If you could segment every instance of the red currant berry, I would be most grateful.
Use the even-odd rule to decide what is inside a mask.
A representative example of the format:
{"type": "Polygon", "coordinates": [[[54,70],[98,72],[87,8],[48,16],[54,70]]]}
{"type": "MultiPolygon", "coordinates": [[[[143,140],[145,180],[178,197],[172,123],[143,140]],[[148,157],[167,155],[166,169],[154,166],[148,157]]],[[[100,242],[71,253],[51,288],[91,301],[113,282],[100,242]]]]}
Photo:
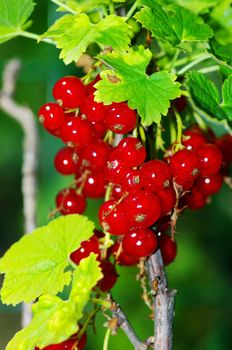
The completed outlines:
{"type": "Polygon", "coordinates": [[[72,109],[76,108],[81,107],[85,99],[86,93],[85,87],[79,78],[78,78],[74,76],[69,76],[59,79],[55,84],[53,90],[53,95],[55,99],[63,108],[68,109],[72,109]]]}
{"type": "Polygon", "coordinates": [[[125,215],[123,208],[121,204],[117,204],[114,200],[110,200],[102,204],[99,210],[99,221],[104,231],[108,232],[113,235],[122,235],[128,232],[130,228],[129,225],[128,221],[125,215]]]}
{"type": "Polygon", "coordinates": [[[167,214],[171,211],[172,211],[175,205],[176,201],[176,195],[175,191],[171,186],[170,188],[166,188],[156,194],[160,201],[161,205],[162,213],[161,211],[162,215],[163,216],[167,214]]]}
{"type": "Polygon", "coordinates": [[[54,160],[54,164],[57,171],[63,175],[69,175],[73,174],[78,170],[79,166],[78,167],[79,161],[79,157],[73,148],[66,147],[61,149],[60,149],[56,155],[54,160]]]}
{"type": "Polygon", "coordinates": [[[223,179],[221,174],[219,173],[204,177],[199,177],[197,180],[196,185],[199,190],[200,191],[205,195],[207,196],[210,195],[217,193],[221,188],[223,183],[223,179]]]}
{"type": "Polygon", "coordinates": [[[130,192],[132,191],[136,191],[141,189],[141,185],[140,172],[139,170],[131,169],[130,171],[129,169],[125,175],[125,178],[122,184],[124,190],[126,190],[130,192]]]}
{"type": "Polygon", "coordinates": [[[123,103],[113,103],[112,105],[108,106],[108,112],[106,116],[106,124],[109,130],[119,134],[125,134],[129,132],[135,128],[136,124],[136,113],[134,110],[130,109],[126,103],[122,102],[123,103]]]}
{"type": "Polygon", "coordinates": [[[105,122],[103,120],[101,121],[95,122],[91,122],[91,124],[94,130],[94,132],[97,138],[103,138],[105,136],[107,129],[105,122]]]}
{"type": "Polygon", "coordinates": [[[104,197],[106,189],[106,181],[104,175],[105,174],[101,172],[97,172],[88,175],[86,180],[84,184],[83,190],[82,192],[85,197],[90,198],[100,198],[104,197]]]}
{"type": "MultiPolygon", "coordinates": [[[[64,341],[64,342],[57,344],[50,345],[42,349],[43,350],[72,350],[74,349],[83,350],[85,346],[87,339],[87,335],[88,334],[84,333],[79,341],[77,340],[77,336],[72,337],[69,339],[64,341]]],[[[40,349],[36,347],[36,349],[34,350],[38,350],[40,349]]]]}
{"type": "Polygon", "coordinates": [[[117,272],[114,265],[110,262],[109,261],[105,261],[100,264],[101,270],[102,268],[103,277],[98,283],[98,287],[102,290],[100,291],[106,292],[112,289],[115,284],[116,284],[118,276],[117,272]]]}
{"type": "Polygon", "coordinates": [[[124,266],[133,266],[138,264],[139,262],[139,258],[135,258],[126,254],[123,250],[122,247],[122,243],[116,242],[111,248],[110,250],[115,259],[117,264],[124,266]]]}
{"type": "Polygon", "coordinates": [[[105,166],[111,152],[111,148],[108,144],[101,140],[94,140],[88,145],[83,150],[81,155],[82,165],[85,169],[95,170],[103,170],[105,166]]]}
{"type": "Polygon", "coordinates": [[[124,195],[124,191],[122,187],[119,185],[114,185],[111,192],[111,199],[118,200],[124,195]]]}
{"type": "Polygon", "coordinates": [[[151,226],[155,222],[157,221],[160,216],[161,212],[161,205],[159,200],[157,196],[152,193],[148,191],[141,190],[134,193],[129,194],[122,203],[126,217],[126,221],[129,222],[130,226],[134,228],[143,228],[151,226]]]}
{"type": "Polygon", "coordinates": [[[136,167],[139,166],[144,163],[146,156],[146,152],[145,148],[140,141],[136,138],[131,137],[127,137],[122,140],[116,148],[121,159],[126,162],[128,166],[132,167],[136,167]]]}
{"type": "Polygon", "coordinates": [[[38,114],[40,123],[42,123],[44,127],[45,128],[50,131],[58,129],[61,127],[65,120],[65,117],[63,109],[57,104],[55,103],[47,103],[40,108],[38,114]]]}
{"type": "Polygon", "coordinates": [[[201,174],[202,176],[206,176],[214,174],[218,172],[222,164],[222,155],[220,151],[216,145],[212,144],[205,144],[203,145],[197,149],[197,153],[201,162],[201,174]]]}
{"type": "Polygon", "coordinates": [[[61,136],[60,128],[52,130],[45,129],[50,133],[50,134],[58,138],[62,137],[61,136]]]}
{"type": "Polygon", "coordinates": [[[176,243],[172,238],[165,234],[161,234],[159,237],[159,247],[161,251],[163,261],[164,265],[167,265],[171,263],[175,260],[177,253],[177,247],[176,243]]]}
{"type": "Polygon", "coordinates": [[[73,214],[82,214],[84,211],[86,207],[86,200],[84,196],[77,194],[75,190],[73,189],[65,189],[60,191],[57,195],[56,200],[56,206],[60,213],[64,215],[73,214]]]}
{"type": "Polygon", "coordinates": [[[90,122],[97,122],[105,119],[106,118],[107,108],[103,103],[98,103],[94,101],[94,96],[92,95],[88,95],[85,100],[82,110],[82,112],[87,118],[90,122]]]}
{"type": "Polygon", "coordinates": [[[118,158],[114,155],[114,151],[113,151],[110,156],[107,162],[105,170],[105,174],[107,181],[116,184],[121,184],[124,180],[129,169],[129,168],[126,163],[119,158],[118,158]]]}
{"type": "Polygon", "coordinates": [[[123,237],[122,246],[122,247],[126,254],[130,255],[132,257],[136,258],[140,258],[149,256],[156,251],[158,245],[158,241],[157,237],[153,232],[152,230],[145,228],[147,229],[140,229],[134,230],[130,232],[123,237]]]}
{"type": "Polygon", "coordinates": [[[206,139],[204,135],[200,132],[198,131],[194,131],[190,129],[186,130],[185,131],[183,134],[184,138],[183,136],[182,144],[189,150],[194,150],[206,143],[206,139]]]}
{"type": "Polygon", "coordinates": [[[229,166],[232,162],[232,136],[227,134],[225,135],[224,135],[215,141],[216,145],[220,150],[222,154],[223,160],[223,166],[229,166]]]}
{"type": "Polygon", "coordinates": [[[187,106],[187,100],[185,96],[182,96],[173,100],[171,106],[177,110],[178,112],[182,112],[187,106]]]}
{"type": "Polygon", "coordinates": [[[83,120],[79,117],[68,117],[63,125],[62,124],[61,131],[61,137],[64,143],[65,143],[71,146],[75,146],[79,148],[83,147],[90,143],[93,137],[94,133],[94,131],[91,125],[87,120],[83,120]]]}
{"type": "Polygon", "coordinates": [[[147,162],[142,166],[141,171],[141,183],[144,188],[150,190],[154,192],[157,192],[167,187],[169,187],[171,178],[171,172],[169,167],[164,161],[158,160],[152,160],[147,162]]]}
{"type": "Polygon", "coordinates": [[[184,149],[175,153],[170,159],[170,166],[172,174],[178,184],[189,182],[189,183],[195,180],[199,174],[200,168],[200,162],[195,152],[190,150],[184,149]]]}
{"type": "Polygon", "coordinates": [[[187,205],[187,207],[193,210],[196,210],[202,208],[206,204],[207,198],[196,186],[194,186],[191,191],[191,192],[186,194],[183,199],[185,205],[187,205]]]}
{"type": "Polygon", "coordinates": [[[78,265],[82,259],[87,257],[92,253],[96,254],[96,255],[100,256],[100,252],[98,240],[96,236],[94,234],[90,239],[81,243],[81,247],[75,251],[71,253],[70,258],[76,265],[78,265]]]}

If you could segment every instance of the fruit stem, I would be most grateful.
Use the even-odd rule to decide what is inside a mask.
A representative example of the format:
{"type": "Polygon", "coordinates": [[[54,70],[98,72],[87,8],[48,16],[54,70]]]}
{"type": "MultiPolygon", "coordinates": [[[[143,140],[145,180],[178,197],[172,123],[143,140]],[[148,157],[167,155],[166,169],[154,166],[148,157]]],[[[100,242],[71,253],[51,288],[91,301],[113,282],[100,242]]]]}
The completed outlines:
{"type": "Polygon", "coordinates": [[[182,132],[184,128],[184,126],[182,122],[181,116],[180,115],[176,109],[174,109],[174,113],[176,118],[177,128],[177,134],[175,148],[176,151],[182,148],[183,147],[182,142],[182,132]]]}
{"type": "Polygon", "coordinates": [[[126,16],[128,20],[131,16],[132,16],[135,11],[138,5],[136,0],[133,5],[132,5],[130,9],[127,13],[126,16]]]}
{"type": "Polygon", "coordinates": [[[173,70],[174,67],[178,57],[180,53],[180,51],[178,48],[175,53],[171,62],[170,61],[169,69],[170,71],[173,70]]]}
{"type": "Polygon", "coordinates": [[[57,5],[66,10],[66,11],[71,13],[75,15],[78,13],[75,11],[63,2],[62,2],[58,0],[52,0],[50,1],[57,5]]]}
{"type": "Polygon", "coordinates": [[[193,67],[206,60],[210,59],[212,57],[211,54],[210,54],[206,53],[208,54],[202,55],[187,65],[177,72],[177,75],[182,75],[192,68],[193,67]]]}
{"type": "Polygon", "coordinates": [[[105,334],[103,348],[103,350],[108,350],[109,339],[111,334],[111,332],[110,328],[107,328],[107,330],[105,334]]]}

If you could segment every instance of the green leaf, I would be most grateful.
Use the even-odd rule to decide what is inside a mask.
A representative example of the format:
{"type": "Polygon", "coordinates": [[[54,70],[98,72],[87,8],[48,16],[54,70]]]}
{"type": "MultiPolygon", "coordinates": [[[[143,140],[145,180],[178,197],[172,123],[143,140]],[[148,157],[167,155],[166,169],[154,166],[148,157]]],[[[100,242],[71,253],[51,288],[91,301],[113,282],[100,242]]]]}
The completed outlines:
{"type": "MultiPolygon", "coordinates": [[[[119,3],[127,1],[125,0],[61,0],[61,2],[70,7],[70,8],[78,13],[81,12],[90,12],[102,7],[103,6],[107,6],[111,4],[113,3],[111,2],[119,3]]],[[[62,7],[61,6],[60,10],[63,11],[62,7]]]]}
{"type": "Polygon", "coordinates": [[[92,289],[103,276],[99,267],[99,262],[96,261],[96,255],[92,254],[87,258],[82,260],[74,273],[74,275],[71,292],[69,299],[65,301],[56,296],[46,295],[40,297],[38,302],[33,305],[33,310],[34,316],[30,325],[17,333],[7,346],[6,350],[34,350],[35,346],[41,347],[41,349],[48,345],[60,343],[65,340],[78,331],[78,321],[82,318],[84,308],[90,298],[90,294],[92,289]]]}
{"type": "Polygon", "coordinates": [[[26,25],[27,27],[27,23],[26,23],[32,12],[34,7],[34,4],[32,0],[0,0],[0,43],[7,41],[15,37],[21,33],[26,25]]]}
{"type": "Polygon", "coordinates": [[[202,18],[187,9],[175,4],[163,7],[158,4],[157,1],[151,0],[139,0],[139,2],[144,8],[135,15],[135,17],[142,25],[144,27],[150,30],[153,36],[160,40],[168,42],[171,46],[185,50],[187,49],[186,43],[198,41],[206,41],[213,36],[213,31],[208,25],[203,22],[202,18]]]}
{"type": "Polygon", "coordinates": [[[69,257],[70,253],[79,248],[82,241],[87,240],[93,233],[94,225],[86,217],[78,215],[68,215],[54,220],[46,226],[37,229],[22,238],[9,249],[0,261],[0,272],[5,273],[4,283],[1,292],[2,301],[7,304],[11,304],[15,305],[23,301],[29,302],[43,294],[57,294],[57,292],[62,291],[64,286],[69,284],[71,279],[71,271],[64,271],[69,265],[69,257]]]}
{"type": "Polygon", "coordinates": [[[97,88],[95,101],[107,103],[127,101],[130,108],[137,110],[142,119],[143,125],[149,125],[153,122],[159,123],[162,115],[166,115],[170,106],[170,100],[180,96],[181,92],[179,88],[180,84],[175,82],[176,76],[165,71],[155,73],[150,76],[146,74],[146,69],[151,59],[152,55],[149,49],[145,49],[142,45],[135,49],[129,49],[127,53],[122,54],[115,52],[110,53],[98,57],[113,69],[104,71],[101,75],[102,80],[94,86],[97,88]]]}
{"type": "Polygon", "coordinates": [[[110,15],[103,19],[98,24],[92,24],[86,14],[80,14],[76,15],[66,15],[57,20],[54,25],[51,26],[46,33],[41,36],[41,38],[51,38],[55,41],[58,48],[62,49],[60,56],[67,65],[73,61],[76,62],[79,58],[81,54],[85,52],[87,48],[91,43],[96,42],[104,47],[111,47],[118,50],[123,50],[128,48],[130,41],[131,30],[123,18],[114,15],[110,15]]]}
{"type": "Polygon", "coordinates": [[[227,45],[222,45],[215,40],[213,39],[211,40],[210,41],[210,49],[209,51],[216,57],[220,60],[225,62],[229,64],[232,64],[232,43],[226,44],[227,45]]]}
{"type": "Polygon", "coordinates": [[[201,109],[206,112],[213,117],[221,120],[223,119],[227,119],[227,116],[223,109],[220,106],[220,98],[219,93],[216,87],[212,81],[207,78],[204,74],[194,71],[192,71],[187,74],[187,85],[194,101],[197,106],[201,109]]]}
{"type": "Polygon", "coordinates": [[[208,10],[216,5],[219,1],[220,0],[161,0],[158,2],[166,4],[175,3],[188,9],[193,12],[198,13],[204,12],[204,11],[208,10]]]}
{"type": "Polygon", "coordinates": [[[222,90],[223,101],[221,105],[223,110],[225,111],[229,120],[232,121],[232,74],[231,74],[228,79],[225,80],[223,85],[222,90]]]}

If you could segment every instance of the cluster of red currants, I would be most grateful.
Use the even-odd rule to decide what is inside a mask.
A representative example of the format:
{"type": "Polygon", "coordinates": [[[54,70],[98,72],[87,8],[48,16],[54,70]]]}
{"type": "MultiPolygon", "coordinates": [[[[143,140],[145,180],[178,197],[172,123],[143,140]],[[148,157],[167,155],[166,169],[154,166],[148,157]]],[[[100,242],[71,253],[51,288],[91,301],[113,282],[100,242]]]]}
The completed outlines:
{"type": "MultiPolygon", "coordinates": [[[[86,207],[86,198],[101,198],[105,196],[106,201],[99,208],[99,222],[104,232],[95,229],[94,235],[87,241],[81,243],[81,247],[70,255],[71,260],[77,265],[92,252],[97,254],[104,276],[97,286],[104,292],[111,289],[116,282],[117,278],[115,263],[125,266],[132,266],[138,264],[141,258],[146,258],[160,248],[165,266],[169,264],[176,258],[177,248],[174,238],[164,233],[171,227],[174,214],[182,212],[184,208],[198,209],[204,206],[209,196],[219,191],[232,161],[232,137],[227,134],[217,139],[211,130],[204,132],[198,127],[194,126],[184,132],[181,145],[173,145],[164,155],[163,160],[156,159],[148,160],[146,149],[139,139],[126,135],[136,128],[137,120],[136,112],[130,109],[126,103],[114,103],[109,106],[94,102],[95,83],[99,80],[99,76],[91,83],[85,86],[78,77],[69,76],[58,80],[53,89],[53,95],[58,103],[47,103],[39,109],[39,119],[47,131],[59,138],[66,144],[55,156],[54,164],[57,171],[63,175],[74,175],[75,179],[74,185],[59,192],[56,198],[57,211],[64,215],[71,214],[82,214],[86,207]],[[121,134],[121,141],[114,148],[109,137],[105,137],[110,134],[121,134]],[[115,242],[108,250],[105,243],[106,239],[105,234],[115,236],[115,242]],[[113,255],[114,263],[109,260],[113,255]],[[174,152],[177,146],[179,150],[174,152]]],[[[78,349],[84,348],[78,342],[78,349]]]]}
{"type": "MultiPolygon", "coordinates": [[[[86,207],[86,198],[104,198],[107,187],[107,200],[101,206],[99,212],[99,221],[104,231],[119,238],[110,251],[120,265],[136,265],[140,258],[148,257],[160,246],[165,265],[173,261],[176,255],[176,243],[167,235],[157,235],[153,226],[164,227],[158,223],[170,218],[174,210],[181,210],[186,207],[193,209],[198,209],[204,206],[209,196],[219,191],[223,182],[223,175],[231,162],[231,154],[228,150],[232,143],[231,136],[227,135],[217,139],[211,131],[205,132],[195,126],[183,132],[182,147],[178,152],[173,152],[174,144],[165,155],[163,160],[156,159],[147,161],[146,149],[139,139],[130,136],[122,138],[118,145],[114,147],[103,140],[107,130],[116,134],[124,135],[130,133],[136,126],[137,119],[135,111],[130,109],[126,103],[113,103],[109,107],[94,101],[95,83],[99,80],[98,76],[93,82],[85,86],[78,77],[69,76],[58,80],[53,89],[53,95],[58,103],[47,103],[39,109],[39,120],[49,132],[62,139],[67,146],[61,149],[55,157],[55,167],[61,174],[66,175],[75,174],[75,185],[69,188],[61,190],[56,197],[57,210],[64,214],[83,213],[86,207]]],[[[95,234],[84,249],[86,257],[92,250],[100,256],[100,243],[103,238],[95,234]]],[[[71,257],[74,262],[79,263],[81,257],[76,253],[71,257]]]]}

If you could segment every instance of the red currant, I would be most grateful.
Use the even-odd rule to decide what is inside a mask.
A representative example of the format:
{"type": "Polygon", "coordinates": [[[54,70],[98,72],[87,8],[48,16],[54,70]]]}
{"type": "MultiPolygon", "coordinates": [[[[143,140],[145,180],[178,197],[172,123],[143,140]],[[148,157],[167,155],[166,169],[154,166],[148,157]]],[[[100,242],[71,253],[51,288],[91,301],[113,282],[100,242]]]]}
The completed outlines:
{"type": "Polygon", "coordinates": [[[79,157],[73,148],[66,147],[59,150],[55,157],[54,162],[55,167],[58,172],[64,175],[68,175],[73,174],[78,170],[79,166],[78,167],[79,161],[79,157]]]}
{"type": "Polygon", "coordinates": [[[83,190],[82,192],[85,197],[90,198],[100,198],[104,197],[106,189],[106,181],[104,175],[104,173],[100,172],[95,172],[93,173],[88,175],[86,180],[84,184],[83,190]]]}
{"type": "Polygon", "coordinates": [[[103,277],[98,283],[98,287],[102,290],[100,291],[106,292],[112,289],[115,284],[117,281],[118,275],[114,265],[110,262],[109,261],[105,261],[101,263],[100,266],[102,269],[103,277]]]}
{"type": "Polygon", "coordinates": [[[218,172],[222,164],[222,155],[220,151],[216,145],[212,144],[205,144],[203,145],[197,149],[197,153],[201,162],[201,174],[202,176],[206,176],[214,174],[218,172]]]}
{"type": "Polygon", "coordinates": [[[117,184],[121,184],[124,180],[129,169],[129,168],[126,163],[116,156],[115,155],[113,150],[107,162],[105,170],[105,175],[107,180],[112,183],[117,184]]]}
{"type": "Polygon", "coordinates": [[[156,194],[160,201],[161,205],[162,212],[162,216],[163,216],[169,213],[174,208],[176,201],[176,195],[175,190],[171,187],[167,188],[166,188],[156,194]]]}
{"type": "Polygon", "coordinates": [[[108,144],[101,140],[95,139],[97,140],[94,140],[88,145],[83,150],[81,155],[82,165],[84,168],[92,170],[103,170],[106,165],[107,159],[108,159],[111,152],[111,148],[108,144]]]}
{"type": "Polygon", "coordinates": [[[124,195],[124,191],[122,187],[119,185],[114,185],[111,192],[111,199],[118,200],[124,195]]]}
{"type": "Polygon", "coordinates": [[[105,122],[102,119],[101,121],[95,122],[91,122],[91,124],[94,130],[94,132],[97,138],[103,138],[105,136],[107,129],[105,122]]]}
{"type": "Polygon", "coordinates": [[[53,90],[53,95],[54,97],[61,106],[66,109],[72,109],[76,108],[81,107],[85,99],[86,93],[85,87],[79,78],[78,78],[74,76],[67,76],[58,80],[55,84],[53,90]]]}
{"type": "Polygon", "coordinates": [[[75,190],[73,189],[65,189],[60,191],[57,195],[56,200],[56,206],[60,213],[64,215],[73,214],[82,214],[84,211],[86,207],[86,200],[84,196],[77,194],[75,190]]]}
{"type": "Polygon", "coordinates": [[[176,109],[178,112],[182,112],[184,109],[185,111],[185,109],[187,105],[187,100],[185,96],[182,96],[173,100],[171,106],[172,104],[172,107],[176,108],[176,109]]]}
{"type": "Polygon", "coordinates": [[[47,103],[40,108],[38,113],[39,117],[39,120],[47,130],[52,131],[60,128],[64,122],[65,120],[65,115],[63,110],[58,104],[54,103],[47,103]]]}
{"type": "Polygon", "coordinates": [[[184,204],[188,206],[187,207],[193,210],[196,210],[202,208],[206,204],[207,198],[196,186],[194,186],[191,191],[191,192],[186,194],[183,199],[184,200],[184,204]]]}
{"type": "Polygon", "coordinates": [[[190,150],[184,149],[175,153],[170,159],[170,166],[172,174],[175,179],[177,183],[181,185],[182,183],[191,182],[195,180],[199,174],[200,168],[200,162],[195,152],[190,150]]]}
{"type": "Polygon", "coordinates": [[[90,122],[97,122],[105,119],[106,117],[107,110],[106,105],[105,107],[103,103],[98,103],[94,101],[94,96],[92,95],[88,95],[85,100],[82,110],[82,112],[87,118],[90,122]]]}
{"type": "MultiPolygon", "coordinates": [[[[75,338],[71,338],[61,343],[57,344],[50,345],[42,349],[43,350],[72,350],[74,349],[83,350],[85,346],[87,339],[87,335],[88,334],[84,333],[79,341],[78,342],[77,338],[75,334],[75,338]]],[[[36,349],[34,350],[38,350],[40,349],[36,347],[36,349]]]]}
{"type": "Polygon", "coordinates": [[[87,97],[89,95],[93,95],[96,90],[96,88],[94,86],[97,82],[101,80],[101,79],[100,75],[97,75],[95,79],[87,85],[86,86],[86,93],[87,97]]]}
{"type": "Polygon", "coordinates": [[[76,265],[78,265],[82,259],[87,257],[92,253],[96,254],[96,255],[100,256],[100,252],[98,240],[96,236],[94,234],[90,239],[81,243],[81,247],[75,251],[71,253],[70,258],[76,265]]]}
{"type": "Polygon", "coordinates": [[[99,212],[99,220],[101,225],[104,230],[104,231],[108,232],[113,235],[122,235],[128,232],[130,227],[127,219],[124,212],[122,205],[118,204],[113,200],[109,200],[101,205],[99,212]]]}
{"type": "Polygon", "coordinates": [[[206,143],[206,139],[204,135],[200,132],[198,131],[194,131],[190,129],[188,129],[183,133],[184,139],[183,137],[182,144],[189,150],[194,150],[206,143]]]}
{"type": "Polygon", "coordinates": [[[125,175],[125,178],[122,184],[124,190],[126,190],[130,192],[132,191],[136,191],[141,189],[141,185],[140,172],[139,170],[131,169],[130,171],[129,169],[125,175]]]}
{"type": "Polygon", "coordinates": [[[129,194],[122,203],[127,220],[130,223],[131,227],[138,228],[144,228],[150,226],[157,221],[160,216],[161,212],[161,205],[159,200],[157,196],[152,193],[148,191],[141,190],[134,193],[129,194]]]}
{"type": "Polygon", "coordinates": [[[131,137],[127,137],[122,140],[117,147],[117,150],[119,155],[122,160],[126,162],[128,166],[132,167],[136,167],[139,166],[144,163],[146,156],[146,152],[145,148],[142,144],[137,138],[131,137]]]}
{"type": "Polygon", "coordinates": [[[153,232],[152,230],[145,228],[147,229],[140,229],[134,230],[125,235],[122,242],[122,247],[126,254],[127,254],[132,257],[136,258],[140,258],[149,256],[156,251],[158,245],[158,241],[157,237],[153,232]]]}
{"type": "Polygon", "coordinates": [[[129,132],[135,128],[136,124],[136,113],[134,110],[130,109],[126,103],[122,102],[123,103],[113,103],[112,105],[108,106],[108,112],[106,116],[106,124],[108,128],[109,129],[114,132],[120,134],[125,134],[129,132]]]}
{"type": "Polygon", "coordinates": [[[142,166],[141,171],[141,182],[143,187],[154,192],[157,192],[169,186],[171,178],[171,172],[169,167],[164,161],[158,160],[152,160],[147,162],[142,166]]]}
{"type": "Polygon", "coordinates": [[[90,143],[93,137],[94,133],[94,131],[91,125],[87,120],[83,120],[79,117],[68,117],[63,125],[62,124],[61,131],[61,137],[63,141],[67,144],[71,146],[75,146],[80,148],[85,146],[90,143]]]}
{"type": "Polygon", "coordinates": [[[122,243],[116,242],[111,248],[110,250],[116,261],[119,265],[126,266],[133,266],[138,264],[139,262],[139,258],[135,258],[126,254],[123,250],[122,247],[122,243]]]}
{"type": "Polygon", "coordinates": [[[197,180],[196,185],[199,190],[200,191],[207,196],[207,195],[211,195],[217,193],[221,188],[223,183],[223,179],[221,174],[219,173],[204,177],[199,177],[197,180]]]}
{"type": "Polygon", "coordinates": [[[177,247],[176,243],[172,238],[165,234],[161,234],[159,237],[159,247],[161,251],[163,261],[164,265],[167,265],[171,263],[175,260],[177,253],[177,247]]]}

